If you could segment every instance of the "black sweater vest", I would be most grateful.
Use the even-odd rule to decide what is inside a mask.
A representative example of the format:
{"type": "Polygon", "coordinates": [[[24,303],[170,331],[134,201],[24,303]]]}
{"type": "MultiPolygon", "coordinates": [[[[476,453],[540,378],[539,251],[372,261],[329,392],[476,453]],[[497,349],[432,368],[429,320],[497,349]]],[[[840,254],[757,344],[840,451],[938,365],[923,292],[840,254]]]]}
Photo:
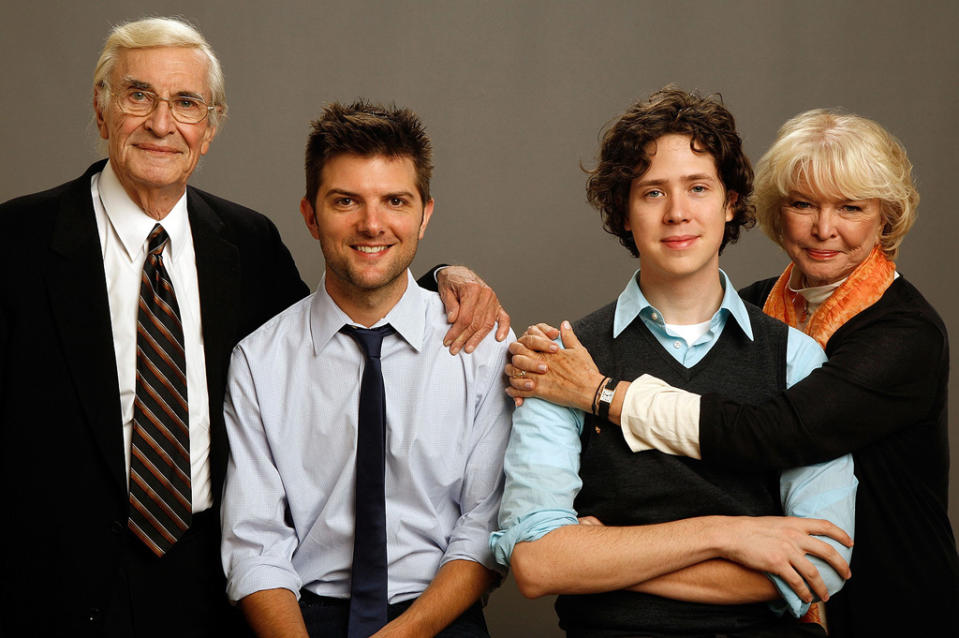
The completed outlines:
{"type": "MultiPolygon", "coordinates": [[[[697,460],[648,451],[635,454],[628,449],[619,427],[588,415],[583,429],[580,475],[584,484],[574,503],[579,516],[593,515],[605,524],[618,526],[651,524],[707,515],[781,515],[778,473],[740,473],[708,466],[697,460]]],[[[632,380],[647,372],[675,386],[698,393],[716,392],[745,403],[756,403],[786,387],[787,326],[764,315],[758,308],[747,304],[754,340],[748,339],[734,319],[729,318],[720,337],[701,361],[688,370],[667,353],[638,317],[615,339],[611,338],[615,304],[611,304],[576,322],[575,333],[592,355],[600,370],[614,378],[632,380]]],[[[556,605],[562,627],[573,635],[615,636],[620,635],[662,635],[705,632],[728,632],[780,622],[764,604],[740,605],[716,605],[689,603],[625,590],[593,595],[560,596],[556,605]]]]}

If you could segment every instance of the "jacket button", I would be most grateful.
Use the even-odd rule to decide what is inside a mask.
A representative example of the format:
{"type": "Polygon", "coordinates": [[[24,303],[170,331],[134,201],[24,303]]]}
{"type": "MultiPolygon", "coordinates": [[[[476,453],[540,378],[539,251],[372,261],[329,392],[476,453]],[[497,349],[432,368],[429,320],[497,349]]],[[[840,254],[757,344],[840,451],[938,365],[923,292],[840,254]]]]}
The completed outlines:
{"type": "Polygon", "coordinates": [[[113,533],[118,535],[123,534],[127,527],[123,522],[117,521],[113,521],[111,525],[111,530],[113,533]]]}

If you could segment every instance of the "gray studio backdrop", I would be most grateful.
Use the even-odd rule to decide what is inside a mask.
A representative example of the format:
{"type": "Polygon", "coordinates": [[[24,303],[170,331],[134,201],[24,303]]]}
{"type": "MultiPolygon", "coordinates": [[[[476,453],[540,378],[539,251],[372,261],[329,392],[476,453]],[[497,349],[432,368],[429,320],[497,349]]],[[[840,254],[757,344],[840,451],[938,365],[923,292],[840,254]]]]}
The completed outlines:
{"type": "MultiPolygon", "coordinates": [[[[314,287],[323,269],[320,249],[304,228],[297,208],[304,186],[302,155],[308,124],[326,102],[363,97],[410,106],[422,116],[434,140],[436,211],[414,266],[417,273],[436,262],[451,261],[473,265],[495,287],[519,331],[532,321],[576,318],[616,297],[636,263],[601,229],[598,216],[585,202],[582,165],[594,161],[599,129],[632,101],[669,82],[721,95],[736,116],[750,156],[758,160],[784,119],[812,107],[839,106],[877,120],[899,136],[909,151],[922,195],[919,221],[904,244],[898,266],[939,310],[953,335],[959,335],[959,305],[955,294],[959,223],[951,199],[959,171],[958,5],[950,2],[476,2],[193,2],[106,0],[95,2],[3,1],[0,43],[2,142],[0,201],[55,185],[79,175],[98,155],[91,119],[91,75],[101,43],[111,24],[148,15],[182,15],[199,26],[220,56],[226,75],[231,114],[191,183],[266,213],[276,222],[306,281],[314,287]]],[[[560,635],[548,601],[523,601],[511,581],[492,596],[487,617],[497,636],[560,635]]],[[[756,229],[726,251],[721,263],[738,286],[781,271],[787,259],[756,229]]],[[[959,479],[952,473],[952,524],[959,522],[959,479]]],[[[959,442],[953,409],[953,451],[959,442]]]]}

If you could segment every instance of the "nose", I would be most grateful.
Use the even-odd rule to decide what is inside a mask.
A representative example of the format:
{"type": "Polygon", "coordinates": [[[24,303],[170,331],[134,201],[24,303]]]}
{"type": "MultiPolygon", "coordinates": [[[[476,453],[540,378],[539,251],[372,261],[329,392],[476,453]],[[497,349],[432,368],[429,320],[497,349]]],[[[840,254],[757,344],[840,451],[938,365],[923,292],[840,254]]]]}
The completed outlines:
{"type": "Polygon", "coordinates": [[[682,197],[670,196],[666,198],[666,204],[664,216],[664,222],[668,224],[678,224],[689,220],[689,213],[685,202],[682,197]]]}
{"type": "Polygon", "coordinates": [[[375,236],[383,233],[383,213],[376,205],[367,206],[361,211],[358,223],[358,230],[362,233],[368,236],[375,236]]]}
{"type": "Polygon", "coordinates": [[[814,223],[812,231],[815,236],[820,239],[826,239],[832,237],[835,233],[835,219],[836,211],[831,207],[827,206],[823,206],[819,211],[814,223]]]}
{"type": "Polygon", "coordinates": [[[165,136],[171,133],[175,130],[175,121],[173,117],[169,101],[165,100],[158,100],[155,107],[145,121],[146,127],[158,136],[165,136]]]}

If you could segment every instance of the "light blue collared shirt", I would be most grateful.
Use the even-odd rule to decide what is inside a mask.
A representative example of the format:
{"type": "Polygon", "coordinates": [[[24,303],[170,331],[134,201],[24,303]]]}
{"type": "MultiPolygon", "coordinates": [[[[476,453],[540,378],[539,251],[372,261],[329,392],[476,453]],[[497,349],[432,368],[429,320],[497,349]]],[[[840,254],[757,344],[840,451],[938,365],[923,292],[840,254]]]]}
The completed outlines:
{"type": "MultiPolygon", "coordinates": [[[[505,459],[507,481],[499,516],[500,530],[491,535],[490,544],[496,559],[507,566],[516,543],[536,540],[556,528],[578,523],[573,503],[582,485],[579,473],[581,432],[584,422],[584,412],[536,399],[528,399],[513,414],[513,429],[505,459]]],[[[781,475],[779,495],[786,515],[826,519],[853,535],[857,481],[850,454],[828,462],[784,471],[781,475]]],[[[712,348],[731,317],[749,339],[754,337],[746,308],[725,273],[719,270],[724,292],[720,307],[711,319],[707,331],[691,345],[668,329],[660,312],[647,301],[638,284],[638,270],[618,298],[614,316],[613,337],[617,337],[638,316],[666,351],[687,368],[696,365],[712,348]]],[[[790,387],[827,360],[820,346],[811,337],[789,327],[786,368],[787,383],[790,387]]],[[[799,617],[808,608],[782,580],[773,576],[773,581],[791,613],[799,617]]],[[[839,590],[845,581],[826,563],[811,555],[831,594],[839,590]]],[[[852,550],[831,539],[820,537],[836,548],[848,562],[852,550]]],[[[773,610],[782,611],[782,604],[773,603],[773,610]]]]}
{"type": "MultiPolygon", "coordinates": [[[[272,319],[236,346],[231,364],[224,410],[231,449],[221,516],[223,525],[222,557],[231,601],[263,589],[286,588],[298,595],[302,586],[321,596],[349,598],[353,546],[355,466],[359,394],[365,356],[352,338],[339,332],[343,325],[356,325],[331,299],[321,281],[317,292],[272,319]]],[[[472,354],[451,355],[441,342],[449,326],[439,296],[419,288],[408,273],[407,291],[377,326],[390,323],[397,332],[384,338],[381,357],[386,395],[386,515],[390,604],[414,598],[425,590],[442,564],[455,559],[471,560],[500,571],[488,547],[488,535],[494,528],[503,485],[502,460],[510,428],[511,400],[506,396],[502,373],[507,347],[489,334],[472,354]]]]}

